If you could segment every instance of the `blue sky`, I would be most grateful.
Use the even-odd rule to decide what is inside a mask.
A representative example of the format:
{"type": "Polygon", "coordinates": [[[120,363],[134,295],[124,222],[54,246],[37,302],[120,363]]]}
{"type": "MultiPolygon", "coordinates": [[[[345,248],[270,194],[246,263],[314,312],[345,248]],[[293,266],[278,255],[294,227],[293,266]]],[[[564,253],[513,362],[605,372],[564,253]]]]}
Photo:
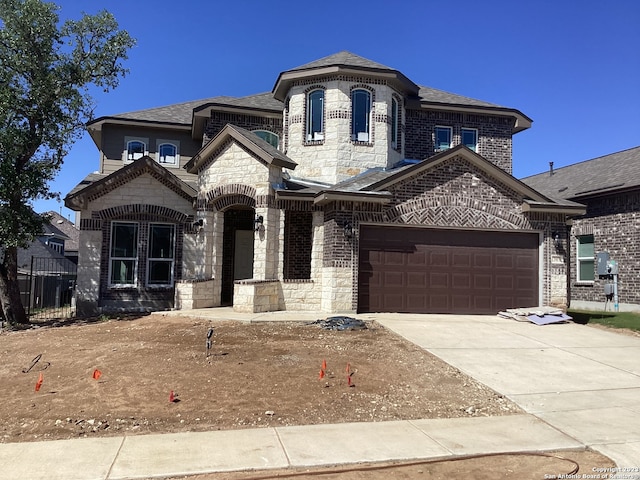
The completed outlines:
{"type": "MultiPolygon", "coordinates": [[[[514,175],[519,178],[547,170],[551,160],[556,168],[640,145],[640,3],[635,0],[529,0],[459,0],[452,2],[425,0],[390,0],[298,2],[280,0],[262,1],[238,0],[232,2],[189,0],[178,2],[166,0],[58,0],[61,18],[79,18],[81,12],[93,13],[107,8],[138,42],[126,64],[131,71],[115,91],[97,96],[97,117],[220,95],[243,96],[270,91],[279,73],[344,49],[401,71],[416,83],[517,109],[534,120],[532,128],[515,135],[513,154],[514,175]]],[[[99,152],[87,134],[73,147],[52,187],[63,196],[88,174],[98,169],[99,152]]],[[[36,211],[59,210],[63,203],[38,201],[34,204],[36,211]]],[[[74,217],[68,209],[63,209],[63,215],[74,217]]]]}

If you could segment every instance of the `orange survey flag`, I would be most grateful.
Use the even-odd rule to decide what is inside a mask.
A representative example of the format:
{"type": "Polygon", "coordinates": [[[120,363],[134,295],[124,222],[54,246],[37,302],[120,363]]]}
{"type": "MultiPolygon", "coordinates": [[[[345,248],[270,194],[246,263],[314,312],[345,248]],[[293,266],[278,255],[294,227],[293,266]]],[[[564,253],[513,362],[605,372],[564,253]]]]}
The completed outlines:
{"type": "Polygon", "coordinates": [[[35,386],[35,390],[37,393],[40,389],[42,385],[43,381],[43,375],[44,374],[40,373],[37,381],[35,386]]]}
{"type": "Polygon", "coordinates": [[[96,369],[95,369],[93,373],[93,379],[97,380],[101,377],[102,373],[100,370],[96,369]]]}
{"type": "Polygon", "coordinates": [[[325,376],[325,372],[324,370],[320,370],[319,375],[319,379],[323,379],[325,376]]]}
{"type": "Polygon", "coordinates": [[[327,360],[323,359],[321,369],[322,367],[322,370],[326,371],[327,367],[326,361],[327,360]]]}

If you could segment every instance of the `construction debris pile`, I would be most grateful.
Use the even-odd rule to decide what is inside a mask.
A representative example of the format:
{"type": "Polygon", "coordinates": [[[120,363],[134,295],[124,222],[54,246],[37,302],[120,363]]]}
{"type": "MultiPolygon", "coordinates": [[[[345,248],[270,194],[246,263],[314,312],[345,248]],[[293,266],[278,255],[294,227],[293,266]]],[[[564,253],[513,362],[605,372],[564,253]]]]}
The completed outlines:
{"type": "Polygon", "coordinates": [[[513,319],[518,321],[529,322],[539,325],[545,325],[557,323],[565,323],[573,320],[572,318],[566,314],[560,309],[552,307],[548,307],[543,307],[520,308],[510,309],[498,312],[498,316],[505,318],[513,319]]]}

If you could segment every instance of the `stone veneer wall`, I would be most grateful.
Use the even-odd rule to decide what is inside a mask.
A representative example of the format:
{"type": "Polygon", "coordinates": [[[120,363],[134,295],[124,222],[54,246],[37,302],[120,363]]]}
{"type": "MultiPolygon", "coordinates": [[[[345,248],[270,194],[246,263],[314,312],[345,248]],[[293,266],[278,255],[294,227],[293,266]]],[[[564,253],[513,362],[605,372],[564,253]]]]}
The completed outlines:
{"type": "MultiPolygon", "coordinates": [[[[577,236],[593,234],[595,252],[608,252],[611,259],[616,260],[619,266],[618,285],[618,295],[621,310],[640,310],[640,192],[635,191],[580,201],[587,205],[587,214],[583,217],[574,221],[571,233],[571,306],[582,305],[587,308],[603,309],[605,304],[604,285],[613,281],[605,277],[600,278],[596,275],[595,281],[591,284],[580,283],[576,282],[576,262],[577,236]]],[[[610,304],[609,309],[614,309],[610,304]]]]}
{"type": "MultiPolygon", "coordinates": [[[[295,170],[295,176],[331,183],[336,183],[374,167],[387,167],[395,164],[403,158],[401,149],[392,148],[390,136],[391,124],[391,100],[397,93],[383,80],[363,77],[339,76],[320,77],[294,82],[290,90],[287,117],[287,145],[286,154],[298,164],[295,170]],[[369,141],[352,141],[351,136],[351,92],[355,87],[371,91],[372,106],[369,141]],[[324,113],[324,138],[320,140],[307,140],[306,135],[306,122],[307,94],[316,87],[325,90],[324,113]]],[[[400,147],[402,147],[403,125],[399,126],[400,134],[400,147]]],[[[401,111],[400,119],[402,123],[403,115],[401,111]]],[[[400,101],[400,109],[404,110],[400,101]]]]}
{"type": "Polygon", "coordinates": [[[421,160],[432,156],[436,153],[434,147],[434,126],[446,126],[453,127],[452,147],[461,144],[461,127],[478,129],[478,148],[477,153],[498,166],[510,174],[512,173],[512,131],[515,120],[510,117],[506,117],[434,110],[422,110],[408,109],[406,113],[406,137],[405,146],[406,158],[421,160]]]}
{"type": "MultiPolygon", "coordinates": [[[[79,252],[77,308],[79,313],[85,315],[94,315],[102,311],[143,311],[173,308],[174,296],[174,287],[147,287],[145,283],[146,275],[146,260],[149,223],[170,223],[175,225],[176,233],[174,281],[180,281],[183,274],[183,246],[186,238],[187,244],[193,244],[195,232],[191,230],[195,212],[191,202],[162,183],[153,174],[142,172],[132,172],[131,177],[89,200],[87,207],[81,213],[80,237],[81,245],[79,252]],[[139,223],[139,254],[136,287],[109,287],[109,251],[112,221],[133,221],[139,223]]],[[[193,268],[192,262],[187,262],[187,269],[193,268]]]]}

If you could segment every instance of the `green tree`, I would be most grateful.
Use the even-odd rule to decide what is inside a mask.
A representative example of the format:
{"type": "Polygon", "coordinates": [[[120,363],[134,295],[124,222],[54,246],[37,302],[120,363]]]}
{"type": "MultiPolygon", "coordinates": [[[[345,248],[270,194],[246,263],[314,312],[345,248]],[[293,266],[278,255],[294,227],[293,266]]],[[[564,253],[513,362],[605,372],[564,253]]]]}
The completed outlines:
{"type": "Polygon", "coordinates": [[[57,193],[51,192],[48,185],[59,171],[70,146],[80,137],[87,121],[92,118],[95,103],[88,89],[97,86],[106,92],[115,87],[127,71],[122,64],[135,41],[126,31],[120,30],[114,17],[106,11],[93,15],[84,14],[80,20],[60,23],[57,5],[39,0],[0,0],[0,302],[5,319],[13,324],[29,322],[21,302],[17,276],[17,249],[25,246],[41,233],[45,218],[34,211],[32,205],[33,200],[57,198],[57,193]]]}

